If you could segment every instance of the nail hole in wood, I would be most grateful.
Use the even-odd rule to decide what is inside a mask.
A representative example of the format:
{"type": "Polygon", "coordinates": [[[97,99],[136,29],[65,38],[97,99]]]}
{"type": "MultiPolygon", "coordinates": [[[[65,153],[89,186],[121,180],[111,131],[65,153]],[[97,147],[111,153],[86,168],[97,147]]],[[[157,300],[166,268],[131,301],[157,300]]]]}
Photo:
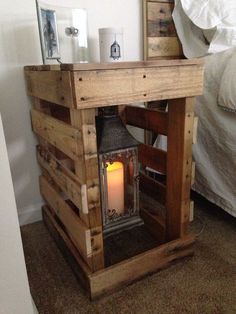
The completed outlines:
{"type": "Polygon", "coordinates": [[[79,81],[82,81],[82,78],[79,78],[79,81]]]}
{"type": "Polygon", "coordinates": [[[81,101],[85,101],[85,98],[83,97],[80,98],[81,101]]]}
{"type": "Polygon", "coordinates": [[[148,94],[143,94],[144,97],[148,96],[146,95],[148,94]]]}
{"type": "Polygon", "coordinates": [[[143,75],[143,78],[146,78],[146,75],[143,75]]]}

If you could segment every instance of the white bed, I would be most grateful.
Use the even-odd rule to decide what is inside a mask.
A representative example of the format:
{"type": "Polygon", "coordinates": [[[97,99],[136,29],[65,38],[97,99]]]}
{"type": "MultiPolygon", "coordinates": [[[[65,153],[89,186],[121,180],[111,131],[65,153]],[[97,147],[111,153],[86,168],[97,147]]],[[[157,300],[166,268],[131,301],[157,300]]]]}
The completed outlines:
{"type": "Polygon", "coordinates": [[[176,0],[176,8],[173,15],[178,35],[182,43],[184,52],[187,57],[200,57],[205,56],[205,68],[204,87],[203,96],[196,97],[196,113],[199,118],[198,135],[198,139],[197,143],[194,147],[194,158],[196,161],[196,176],[194,189],[209,200],[222,208],[230,214],[236,217],[236,115],[235,111],[236,107],[236,48],[230,48],[236,45],[236,23],[236,4],[229,0],[228,15],[225,7],[224,13],[221,17],[218,11],[223,8],[222,1],[215,1],[212,7],[209,5],[214,1],[200,0],[202,1],[184,0],[176,0]],[[196,17],[191,2],[199,7],[199,3],[205,10],[213,10],[214,16],[208,16],[206,12],[201,12],[203,16],[196,17]],[[201,26],[211,28],[207,31],[203,29],[200,35],[199,30],[201,26]],[[200,37],[207,37],[207,33],[209,36],[210,44],[200,37]],[[235,20],[231,19],[233,14],[235,14],[235,20]],[[213,22],[209,21],[210,17],[214,18],[213,22]],[[204,7],[204,3],[210,7],[204,7]],[[229,110],[226,112],[222,107],[229,110]],[[230,35],[227,36],[227,29],[230,35]],[[203,19],[207,16],[207,21],[203,19]]]}

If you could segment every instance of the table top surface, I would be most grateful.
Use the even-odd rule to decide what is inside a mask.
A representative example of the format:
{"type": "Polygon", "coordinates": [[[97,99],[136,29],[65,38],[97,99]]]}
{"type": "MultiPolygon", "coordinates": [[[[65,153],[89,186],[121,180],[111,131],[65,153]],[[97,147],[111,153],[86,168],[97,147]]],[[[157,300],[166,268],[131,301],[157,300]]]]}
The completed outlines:
{"type": "Polygon", "coordinates": [[[61,71],[75,71],[108,70],[128,69],[143,68],[168,67],[185,66],[203,65],[204,63],[203,59],[199,59],[195,58],[196,59],[176,59],[166,60],[144,61],[121,62],[105,63],[70,63],[50,65],[33,65],[25,66],[24,69],[26,71],[54,71],[52,70],[61,71]]]}

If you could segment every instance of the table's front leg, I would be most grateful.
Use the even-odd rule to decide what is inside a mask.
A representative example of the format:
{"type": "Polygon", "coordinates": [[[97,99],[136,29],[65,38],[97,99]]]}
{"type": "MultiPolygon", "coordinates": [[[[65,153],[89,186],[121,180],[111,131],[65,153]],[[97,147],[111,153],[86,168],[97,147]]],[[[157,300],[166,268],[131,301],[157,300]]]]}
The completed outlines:
{"type": "Polygon", "coordinates": [[[192,169],[192,145],[193,135],[194,113],[194,98],[181,98],[168,101],[168,121],[167,154],[167,180],[166,203],[167,216],[166,217],[166,237],[168,241],[184,236],[187,232],[189,222],[190,204],[191,175],[192,169]]]}

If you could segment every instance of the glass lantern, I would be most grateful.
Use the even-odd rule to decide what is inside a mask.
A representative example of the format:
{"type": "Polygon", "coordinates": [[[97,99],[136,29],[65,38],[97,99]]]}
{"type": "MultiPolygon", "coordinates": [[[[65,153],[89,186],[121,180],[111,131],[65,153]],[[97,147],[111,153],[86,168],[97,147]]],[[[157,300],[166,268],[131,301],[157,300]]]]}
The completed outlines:
{"type": "Polygon", "coordinates": [[[139,184],[138,177],[139,173],[138,164],[138,142],[133,138],[124,125],[119,116],[115,112],[114,107],[102,110],[102,115],[99,115],[96,120],[99,158],[100,184],[101,201],[104,235],[130,228],[143,222],[139,216],[139,184]]]}

